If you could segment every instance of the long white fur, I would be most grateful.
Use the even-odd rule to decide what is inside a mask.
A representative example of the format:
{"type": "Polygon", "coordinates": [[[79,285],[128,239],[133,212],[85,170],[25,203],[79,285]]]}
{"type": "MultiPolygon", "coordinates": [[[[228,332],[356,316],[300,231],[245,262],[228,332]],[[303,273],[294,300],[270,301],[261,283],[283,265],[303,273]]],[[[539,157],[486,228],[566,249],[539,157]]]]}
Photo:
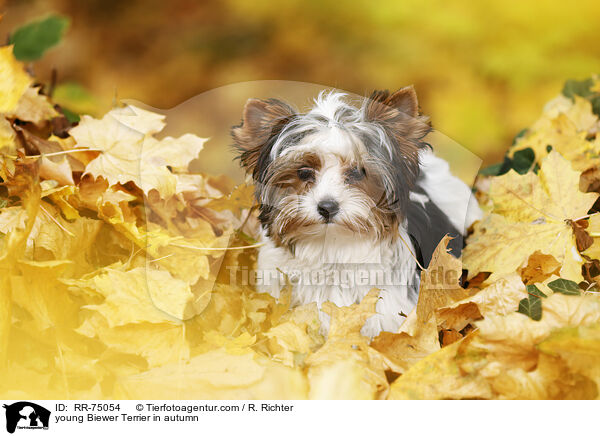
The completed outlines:
{"type": "Polygon", "coordinates": [[[448,217],[453,226],[464,234],[466,230],[475,221],[481,218],[482,212],[477,203],[470,189],[466,184],[456,177],[452,175],[448,163],[444,160],[438,157],[430,150],[428,149],[420,151],[420,165],[422,177],[418,183],[425,191],[431,199],[448,217]]]}
{"type": "MultiPolygon", "coordinates": [[[[381,286],[380,298],[376,306],[377,314],[368,319],[361,332],[365,336],[373,337],[382,331],[396,332],[404,320],[398,313],[409,313],[415,305],[419,283],[413,258],[409,250],[415,251],[406,233],[402,236],[409,245],[400,244],[378,243],[353,237],[330,230],[321,238],[308,239],[298,242],[294,256],[283,247],[278,247],[267,237],[263,235],[265,244],[259,252],[257,268],[264,282],[257,284],[259,291],[268,293],[278,298],[286,276],[294,285],[292,300],[292,306],[304,305],[315,301],[320,309],[324,302],[330,301],[340,307],[350,305],[360,301],[377,284],[355,285],[362,275],[367,274],[371,276],[383,275],[393,271],[397,273],[397,285],[381,286]],[[323,273],[333,277],[345,275],[350,278],[346,283],[326,284],[298,281],[310,276],[312,272],[323,273]]],[[[323,334],[329,330],[329,316],[323,312],[319,312],[323,334]]]]}
{"type": "MultiPolygon", "coordinates": [[[[383,331],[397,332],[404,319],[399,313],[409,314],[416,304],[419,282],[412,245],[404,223],[399,227],[401,238],[395,242],[384,236],[378,239],[349,233],[347,229],[325,225],[320,230],[308,232],[305,237],[297,242],[293,254],[287,248],[278,247],[264,232],[262,238],[265,244],[259,251],[257,270],[259,275],[258,290],[278,297],[286,276],[294,283],[292,306],[316,302],[319,309],[327,300],[341,307],[359,302],[377,283],[357,284],[350,283],[309,283],[301,279],[313,273],[324,273],[341,277],[341,273],[374,274],[394,272],[396,280],[390,285],[381,286],[380,298],[376,307],[377,315],[370,317],[361,331],[364,335],[372,337],[383,331]]],[[[382,147],[391,147],[382,129],[364,120],[364,107],[357,109],[344,102],[345,95],[340,93],[321,93],[307,116],[291,122],[281,134],[272,149],[272,157],[283,156],[291,150],[317,151],[324,161],[324,167],[310,194],[301,199],[299,205],[304,214],[318,216],[316,204],[325,197],[334,197],[340,204],[340,213],[369,214],[364,205],[352,203],[353,199],[347,193],[337,157],[355,153],[360,144],[353,132],[368,132],[373,137],[378,137],[382,147]],[[313,131],[298,144],[290,145],[285,142],[294,132],[313,131]],[[340,128],[341,114],[344,121],[344,129],[340,128]]],[[[420,158],[422,177],[419,183],[429,197],[411,192],[412,201],[432,201],[447,215],[454,226],[462,232],[481,216],[481,212],[468,186],[451,174],[448,164],[430,151],[421,151],[420,158]]],[[[329,331],[329,316],[321,312],[322,332],[329,331]]]]}

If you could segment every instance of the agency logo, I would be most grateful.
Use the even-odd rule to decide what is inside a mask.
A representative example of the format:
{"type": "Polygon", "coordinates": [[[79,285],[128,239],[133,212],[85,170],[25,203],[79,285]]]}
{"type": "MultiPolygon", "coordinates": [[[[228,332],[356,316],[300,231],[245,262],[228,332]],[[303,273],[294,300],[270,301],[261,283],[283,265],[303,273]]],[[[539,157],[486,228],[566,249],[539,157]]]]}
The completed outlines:
{"type": "Polygon", "coordinates": [[[9,433],[14,433],[16,429],[42,429],[47,430],[49,425],[50,417],[51,412],[45,408],[34,403],[25,401],[21,401],[8,405],[2,405],[6,410],[6,428],[9,433]]]}

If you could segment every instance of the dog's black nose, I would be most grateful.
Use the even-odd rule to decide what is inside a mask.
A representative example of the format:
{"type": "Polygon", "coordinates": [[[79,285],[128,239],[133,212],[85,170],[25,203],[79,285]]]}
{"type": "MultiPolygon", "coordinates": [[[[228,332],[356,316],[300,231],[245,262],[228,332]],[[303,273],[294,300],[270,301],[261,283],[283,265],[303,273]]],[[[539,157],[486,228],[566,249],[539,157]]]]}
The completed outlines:
{"type": "Polygon", "coordinates": [[[339,203],[334,200],[330,199],[326,199],[319,202],[317,206],[317,209],[319,213],[326,221],[330,221],[339,211],[339,203]]]}

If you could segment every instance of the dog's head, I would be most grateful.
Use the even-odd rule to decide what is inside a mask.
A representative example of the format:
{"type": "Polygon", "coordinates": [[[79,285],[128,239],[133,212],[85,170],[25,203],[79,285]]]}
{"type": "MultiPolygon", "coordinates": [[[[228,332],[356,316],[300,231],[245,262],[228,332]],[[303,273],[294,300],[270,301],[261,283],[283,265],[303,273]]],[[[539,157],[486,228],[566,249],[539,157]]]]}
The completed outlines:
{"type": "Polygon", "coordinates": [[[410,191],[419,175],[419,150],[426,146],[422,139],[430,130],[428,118],[419,114],[416,94],[411,86],[392,93],[379,91],[353,105],[345,94],[334,92],[321,92],[310,112],[298,113],[288,105],[278,100],[249,100],[244,108],[242,124],[232,129],[232,134],[241,164],[254,179],[257,199],[260,206],[260,220],[268,235],[280,245],[292,246],[300,239],[322,237],[327,231],[348,235],[353,234],[376,239],[395,235],[399,223],[404,219],[410,191]]]}

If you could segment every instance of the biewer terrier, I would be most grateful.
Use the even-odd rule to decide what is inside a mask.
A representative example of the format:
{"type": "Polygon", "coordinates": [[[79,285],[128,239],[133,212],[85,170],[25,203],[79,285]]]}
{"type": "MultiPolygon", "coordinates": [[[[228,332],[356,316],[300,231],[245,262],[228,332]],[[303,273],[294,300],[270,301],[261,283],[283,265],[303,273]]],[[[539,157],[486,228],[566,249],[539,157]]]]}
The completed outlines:
{"type": "MultiPolygon", "coordinates": [[[[347,95],[339,92],[321,92],[308,113],[299,113],[283,101],[250,99],[245,106],[241,125],[232,128],[232,135],[242,166],[253,177],[264,244],[259,251],[257,266],[257,289],[278,298],[282,286],[292,283],[292,306],[316,302],[319,309],[326,300],[343,307],[358,302],[374,287],[380,288],[377,314],[369,318],[360,333],[372,337],[383,331],[396,332],[417,301],[421,266],[426,268],[437,245],[446,233],[454,237],[450,244],[453,254],[459,256],[465,231],[481,214],[468,186],[451,174],[448,163],[435,155],[424,138],[431,130],[429,118],[420,114],[414,88],[406,87],[396,92],[376,91],[370,97],[353,102],[347,95]]],[[[329,316],[321,312],[322,331],[326,333],[329,327],[329,316]]]]}

